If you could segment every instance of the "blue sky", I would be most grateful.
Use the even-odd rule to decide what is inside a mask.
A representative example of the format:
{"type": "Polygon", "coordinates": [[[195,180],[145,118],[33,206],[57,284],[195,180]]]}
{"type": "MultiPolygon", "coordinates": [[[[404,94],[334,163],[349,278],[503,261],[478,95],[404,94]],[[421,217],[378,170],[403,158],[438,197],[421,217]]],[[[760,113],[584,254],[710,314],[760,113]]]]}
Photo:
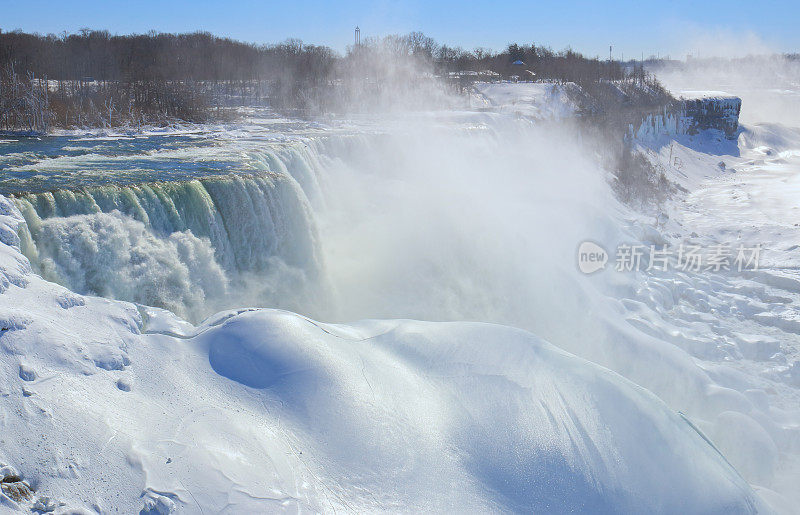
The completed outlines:
{"type": "Polygon", "coordinates": [[[325,44],[342,51],[352,40],[353,27],[360,25],[363,36],[376,36],[420,30],[441,42],[471,48],[480,46],[499,50],[512,41],[541,43],[558,50],[569,46],[588,55],[608,56],[608,46],[613,43],[615,57],[638,57],[658,54],[684,58],[687,53],[706,55],[733,55],[774,51],[800,51],[800,32],[796,27],[800,17],[800,4],[796,1],[706,1],[664,0],[657,2],[520,1],[486,2],[419,0],[396,2],[377,0],[344,0],[327,2],[316,0],[282,1],[231,0],[226,2],[202,0],[82,1],[0,0],[0,28],[7,30],[19,29],[44,33],[74,32],[83,27],[106,29],[114,33],[145,32],[152,29],[167,32],[206,31],[256,43],[275,42],[294,37],[309,43],[325,44]]]}

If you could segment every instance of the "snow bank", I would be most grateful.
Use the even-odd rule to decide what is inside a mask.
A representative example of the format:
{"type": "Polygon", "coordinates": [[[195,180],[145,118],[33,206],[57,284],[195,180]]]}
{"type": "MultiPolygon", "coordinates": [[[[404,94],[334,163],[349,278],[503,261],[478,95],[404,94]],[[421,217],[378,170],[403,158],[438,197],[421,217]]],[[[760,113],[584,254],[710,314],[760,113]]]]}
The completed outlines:
{"type": "Polygon", "coordinates": [[[578,86],[572,83],[561,84],[549,83],[504,83],[475,83],[474,88],[491,106],[503,112],[515,113],[536,119],[549,120],[559,120],[567,118],[575,114],[577,107],[569,97],[568,92],[572,90],[577,90],[578,86]]]}
{"type": "Polygon", "coordinates": [[[668,220],[662,232],[672,248],[687,244],[708,248],[716,244],[730,244],[732,248],[761,246],[758,271],[685,273],[677,270],[647,275],[637,294],[639,302],[627,304],[629,322],[657,338],[685,350],[710,377],[705,409],[691,416],[730,461],[774,508],[795,514],[798,497],[800,422],[799,374],[800,290],[798,235],[793,214],[800,190],[800,130],[775,124],[744,126],[736,143],[724,139],[721,133],[705,132],[693,137],[663,138],[639,149],[673,180],[680,183],[688,192],[663,208],[668,220]]]}
{"type": "Polygon", "coordinates": [[[222,312],[195,328],[162,310],[74,294],[31,273],[12,236],[22,217],[2,198],[0,265],[5,287],[0,297],[0,382],[4,437],[0,465],[11,465],[35,490],[67,508],[126,512],[259,512],[277,510],[421,511],[752,512],[762,509],[755,494],[701,434],[649,392],[605,369],[565,353],[525,331],[487,324],[368,321],[350,325],[325,325],[285,311],[249,310],[222,312]]]}

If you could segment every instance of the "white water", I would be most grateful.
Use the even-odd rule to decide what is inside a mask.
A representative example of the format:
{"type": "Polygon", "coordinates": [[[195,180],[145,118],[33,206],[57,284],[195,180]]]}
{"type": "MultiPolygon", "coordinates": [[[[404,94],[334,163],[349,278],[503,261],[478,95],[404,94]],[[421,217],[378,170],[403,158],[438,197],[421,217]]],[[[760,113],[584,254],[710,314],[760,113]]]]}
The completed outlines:
{"type": "Polygon", "coordinates": [[[318,280],[321,266],[316,230],[306,196],[284,168],[275,173],[266,171],[250,175],[125,186],[92,186],[80,191],[61,190],[22,196],[15,202],[27,221],[21,232],[23,250],[39,273],[76,291],[166,308],[196,320],[223,308],[251,300],[259,304],[292,308],[314,288],[322,290],[318,280]],[[259,276],[262,283],[251,288],[250,297],[241,295],[246,278],[252,275],[259,276]],[[286,290],[293,290],[293,298],[285,299],[286,290]],[[231,298],[231,284],[238,292],[231,298]]]}

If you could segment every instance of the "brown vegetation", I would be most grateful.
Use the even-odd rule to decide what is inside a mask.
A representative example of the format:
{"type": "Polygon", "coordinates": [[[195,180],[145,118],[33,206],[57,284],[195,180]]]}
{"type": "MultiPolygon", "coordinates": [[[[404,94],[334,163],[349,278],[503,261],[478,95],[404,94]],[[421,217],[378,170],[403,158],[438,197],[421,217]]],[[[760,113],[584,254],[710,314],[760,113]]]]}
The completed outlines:
{"type": "Polygon", "coordinates": [[[586,88],[606,82],[646,76],[640,68],[631,70],[618,61],[587,58],[569,49],[557,52],[542,46],[512,44],[499,53],[479,48],[471,51],[439,44],[419,32],[376,39],[365,38],[364,43],[349,48],[343,57],[329,48],[291,40],[275,45],[254,45],[217,37],[208,33],[121,35],[85,29],[76,34],[42,35],[14,31],[0,34],[0,128],[11,130],[47,131],[51,127],[119,126],[166,122],[172,120],[205,121],[229,114],[227,107],[248,104],[266,104],[279,109],[300,109],[308,111],[367,110],[401,97],[410,102],[430,87],[464,89],[471,81],[486,77],[575,82],[586,88]]]}

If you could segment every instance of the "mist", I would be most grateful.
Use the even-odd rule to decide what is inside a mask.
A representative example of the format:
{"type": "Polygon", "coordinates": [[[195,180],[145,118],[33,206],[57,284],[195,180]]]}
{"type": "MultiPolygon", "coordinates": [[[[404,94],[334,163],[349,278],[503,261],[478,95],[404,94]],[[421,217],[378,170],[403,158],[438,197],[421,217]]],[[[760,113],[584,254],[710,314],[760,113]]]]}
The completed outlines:
{"type": "Polygon", "coordinates": [[[615,202],[599,165],[586,156],[574,137],[557,129],[544,130],[522,120],[482,120],[465,115],[456,128],[446,127],[436,113],[397,122],[392,132],[359,140],[327,173],[323,185],[331,204],[318,215],[326,270],[338,299],[335,316],[342,320],[394,317],[455,320],[464,319],[511,323],[541,318],[547,292],[566,280],[575,281],[574,252],[579,242],[590,237],[604,238],[614,231],[610,216],[615,202]]]}
{"type": "Polygon", "coordinates": [[[762,123],[767,121],[795,127],[800,125],[800,61],[797,57],[765,52],[762,48],[761,53],[740,57],[720,57],[694,58],[687,61],[677,61],[665,62],[651,68],[663,84],[678,97],[683,90],[700,90],[721,91],[742,98],[741,123],[762,123]]]}

